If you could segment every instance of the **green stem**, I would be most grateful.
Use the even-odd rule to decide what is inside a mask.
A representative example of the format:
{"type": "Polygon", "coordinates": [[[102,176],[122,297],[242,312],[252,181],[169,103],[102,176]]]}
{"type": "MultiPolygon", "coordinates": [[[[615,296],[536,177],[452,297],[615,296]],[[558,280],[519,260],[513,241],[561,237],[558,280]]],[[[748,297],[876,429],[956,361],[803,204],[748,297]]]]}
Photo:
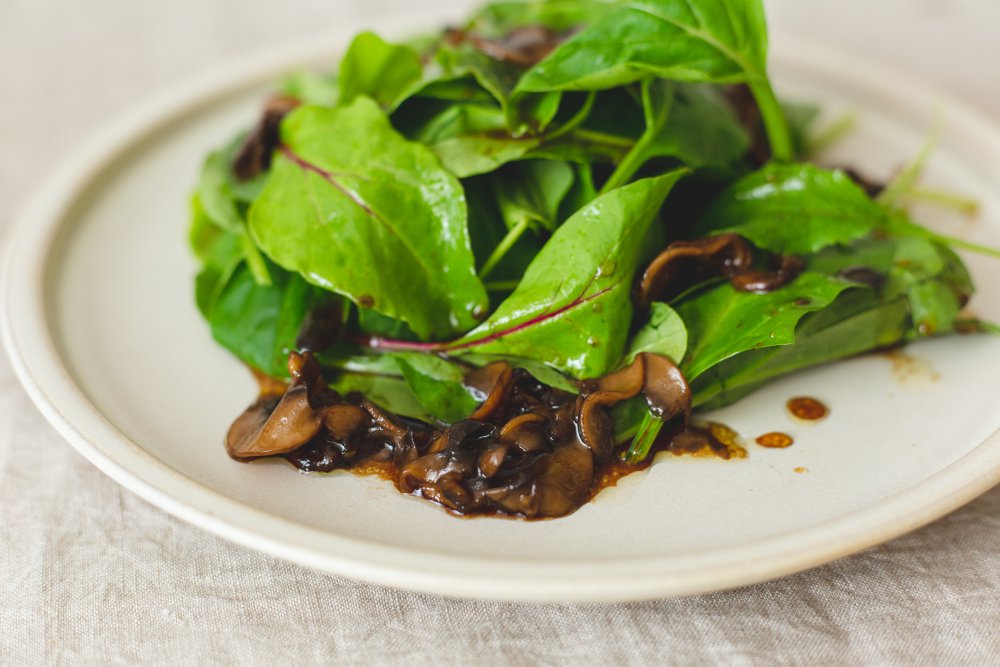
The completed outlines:
{"type": "Polygon", "coordinates": [[[483,265],[479,272],[480,278],[485,278],[497,265],[528,228],[530,223],[529,219],[525,217],[509,230],[506,235],[497,246],[483,265]]]}
{"type": "Polygon", "coordinates": [[[759,108],[771,148],[772,159],[782,162],[790,161],[793,157],[793,151],[791,138],[784,112],[767,78],[760,78],[749,83],[749,87],[756,101],[759,108]]]}
{"type": "Polygon", "coordinates": [[[270,286],[272,283],[270,272],[265,261],[259,250],[250,237],[248,233],[243,233],[240,238],[241,245],[247,265],[256,283],[263,286],[270,286]]]}
{"type": "Polygon", "coordinates": [[[653,416],[651,412],[647,412],[644,417],[642,423],[639,427],[638,431],[624,457],[626,463],[635,465],[645,460],[649,453],[664,424],[660,418],[653,416]]]}
{"type": "Polygon", "coordinates": [[[504,280],[502,281],[494,281],[483,283],[488,292],[503,292],[514,291],[520,282],[519,280],[504,280]]]}
{"type": "Polygon", "coordinates": [[[626,137],[601,132],[582,128],[578,128],[570,131],[569,136],[584,141],[628,150],[634,146],[635,141],[626,137]]]}
{"type": "Polygon", "coordinates": [[[652,138],[652,134],[644,134],[632,147],[615,169],[615,170],[602,187],[599,194],[604,194],[616,188],[626,184],[643,165],[647,160],[646,149],[647,145],[652,138]]]}
{"type": "Polygon", "coordinates": [[[853,129],[857,122],[857,115],[853,112],[849,112],[844,114],[808,141],[808,147],[810,154],[815,154],[825,149],[841,139],[853,129]]]}
{"type": "Polygon", "coordinates": [[[972,198],[957,194],[923,187],[913,187],[907,194],[908,198],[914,199],[956,210],[964,215],[973,216],[977,214],[979,209],[979,202],[972,198]]]}

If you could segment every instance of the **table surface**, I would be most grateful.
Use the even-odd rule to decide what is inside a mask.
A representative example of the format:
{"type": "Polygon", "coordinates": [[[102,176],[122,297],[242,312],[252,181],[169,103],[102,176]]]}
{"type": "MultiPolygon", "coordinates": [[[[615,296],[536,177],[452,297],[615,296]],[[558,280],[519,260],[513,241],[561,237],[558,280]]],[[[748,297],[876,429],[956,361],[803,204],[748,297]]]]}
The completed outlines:
{"type": "MultiPolygon", "coordinates": [[[[490,664],[638,663],[813,664],[979,664],[1000,660],[1000,489],[996,489],[949,516],[913,534],[809,572],[734,591],[672,600],[618,605],[530,605],[454,600],[366,585],[314,572],[235,546],[173,518],[121,488],[79,456],[44,421],[18,385],[6,358],[0,362],[0,663],[289,664],[459,664],[473,659],[490,664]]],[[[0,0],[0,233],[6,234],[19,202],[72,150],[114,115],[161,88],[218,63],[322,31],[336,41],[366,26],[391,31],[460,17],[470,0],[410,2],[403,0],[177,0],[161,3],[109,0],[0,0]]],[[[866,3],[835,0],[774,0],[767,2],[774,42],[793,32],[909,70],[1000,118],[1000,50],[994,28],[1000,24],[1000,4],[992,0],[884,0],[866,3]]]]}

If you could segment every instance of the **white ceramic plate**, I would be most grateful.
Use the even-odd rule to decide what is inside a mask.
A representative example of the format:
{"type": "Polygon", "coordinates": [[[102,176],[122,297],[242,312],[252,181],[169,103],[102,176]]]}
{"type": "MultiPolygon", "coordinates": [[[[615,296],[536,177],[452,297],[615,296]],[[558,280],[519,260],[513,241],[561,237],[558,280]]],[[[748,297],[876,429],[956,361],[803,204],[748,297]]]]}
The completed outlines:
{"type": "MultiPolygon", "coordinates": [[[[237,464],[226,457],[221,440],[232,418],[255,396],[255,384],[243,367],[212,341],[191,300],[194,264],[185,244],[188,196],[204,153],[253,121],[268,82],[296,64],[336,61],[326,44],[228,70],[166,95],[116,124],[46,186],[21,216],[6,268],[4,338],[19,376],[39,408],[68,441],[115,480],[162,508],[223,537],[309,566],[378,583],[452,595],[523,600],[626,600],[709,591],[768,579],[820,564],[912,530],[971,500],[1000,480],[1000,340],[982,336],[955,337],[913,345],[909,365],[880,356],[859,358],[781,380],[716,416],[748,438],[773,430],[787,431],[797,440],[789,450],[767,450],[752,445],[745,461],[664,458],[645,473],[633,475],[568,518],[532,523],[490,519],[458,520],[425,502],[399,495],[387,482],[344,474],[305,477],[283,463],[237,464]],[[791,422],[783,410],[786,399],[801,394],[816,396],[832,407],[831,417],[811,427],[791,422]]],[[[982,202],[981,216],[971,221],[928,209],[919,213],[933,225],[975,240],[1000,245],[1000,131],[968,109],[896,73],[785,40],[786,49],[774,56],[774,74],[785,96],[821,102],[831,115],[850,108],[860,114],[859,128],[826,160],[860,167],[883,178],[921,148],[937,110],[944,112],[944,131],[927,173],[927,182],[974,196],[982,202]]],[[[968,258],[981,291],[972,304],[978,314],[1000,321],[1000,262],[968,258]]]]}

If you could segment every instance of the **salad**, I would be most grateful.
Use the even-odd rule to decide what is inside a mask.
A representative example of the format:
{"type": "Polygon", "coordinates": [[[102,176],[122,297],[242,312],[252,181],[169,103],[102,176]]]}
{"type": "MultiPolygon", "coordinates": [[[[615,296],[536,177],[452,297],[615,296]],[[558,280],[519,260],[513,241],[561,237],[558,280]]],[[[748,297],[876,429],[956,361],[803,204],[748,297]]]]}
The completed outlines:
{"type": "Polygon", "coordinates": [[[226,451],[239,461],[282,456],[304,471],[348,470],[386,475],[402,491],[430,500],[457,514],[541,518],[568,515],[621,475],[649,465],[656,452],[746,456],[734,433],[722,425],[698,422],[697,413],[736,402],[773,378],[808,367],[930,336],[990,328],[962,313],[974,287],[954,247],[998,253],[934,233],[913,221],[903,205],[913,192],[920,161],[884,186],[811,161],[817,108],[779,101],[768,76],[766,27],[761,0],[553,0],[489,4],[462,26],[406,43],[391,43],[370,32],[357,35],[334,74],[297,73],[268,100],[256,125],[207,157],[192,201],[191,244],[202,266],[196,280],[196,301],[216,340],[252,369],[260,381],[260,397],[231,425],[226,451]]]}

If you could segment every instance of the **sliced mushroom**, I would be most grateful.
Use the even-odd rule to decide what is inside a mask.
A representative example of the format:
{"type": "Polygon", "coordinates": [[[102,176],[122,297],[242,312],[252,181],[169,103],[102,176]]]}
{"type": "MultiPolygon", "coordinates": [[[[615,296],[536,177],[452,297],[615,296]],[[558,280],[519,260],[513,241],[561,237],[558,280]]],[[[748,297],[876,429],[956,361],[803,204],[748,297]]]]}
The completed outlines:
{"type": "Polygon", "coordinates": [[[271,412],[265,413],[266,405],[256,404],[246,411],[231,427],[227,436],[227,451],[233,459],[244,460],[287,453],[307,443],[318,434],[323,423],[323,414],[313,409],[308,400],[308,392],[305,385],[293,383],[271,412]]]}
{"type": "Polygon", "coordinates": [[[584,385],[584,391],[578,400],[578,421],[581,440],[594,454],[599,461],[608,461],[612,456],[615,448],[614,433],[614,423],[607,411],[611,406],[635,396],[642,390],[645,380],[645,367],[641,357],[637,357],[629,366],[584,385]]]}
{"type": "Polygon", "coordinates": [[[298,99],[288,96],[275,96],[268,100],[257,123],[247,136],[234,159],[233,172],[239,180],[246,181],[269,169],[273,152],[280,142],[280,125],[283,118],[301,103],[298,99]]]}
{"type": "Polygon", "coordinates": [[[546,455],[530,465],[528,472],[510,476],[508,483],[489,488],[483,493],[492,503],[507,513],[521,515],[528,518],[551,517],[563,516],[577,509],[587,498],[592,487],[594,475],[594,459],[590,451],[575,441],[570,441],[558,447],[550,454],[546,455]]]}
{"type": "Polygon", "coordinates": [[[731,277],[751,268],[752,254],[750,244],[737,234],[722,234],[715,236],[687,241],[674,241],[658,256],[652,261],[643,274],[636,288],[635,299],[637,305],[644,310],[654,301],[669,301],[698,283],[717,277],[731,277]]]}
{"type": "Polygon", "coordinates": [[[656,416],[665,421],[681,415],[686,422],[690,415],[692,395],[690,388],[682,374],[675,364],[664,356],[650,353],[640,353],[629,366],[593,382],[589,389],[578,401],[578,421],[581,440],[594,454],[598,461],[608,461],[613,454],[616,444],[614,440],[614,423],[608,412],[609,408],[642,392],[651,410],[656,416]]]}
{"type": "Polygon", "coordinates": [[[504,361],[498,361],[471,372],[465,378],[466,385],[487,395],[485,400],[469,418],[478,421],[488,421],[497,416],[498,412],[503,408],[512,389],[514,376],[513,369],[510,364],[504,361]]]}
{"type": "Polygon", "coordinates": [[[501,442],[512,444],[525,453],[539,451],[545,448],[548,443],[544,432],[546,428],[546,418],[538,413],[525,413],[510,420],[502,427],[499,433],[499,438],[501,442]]]}

